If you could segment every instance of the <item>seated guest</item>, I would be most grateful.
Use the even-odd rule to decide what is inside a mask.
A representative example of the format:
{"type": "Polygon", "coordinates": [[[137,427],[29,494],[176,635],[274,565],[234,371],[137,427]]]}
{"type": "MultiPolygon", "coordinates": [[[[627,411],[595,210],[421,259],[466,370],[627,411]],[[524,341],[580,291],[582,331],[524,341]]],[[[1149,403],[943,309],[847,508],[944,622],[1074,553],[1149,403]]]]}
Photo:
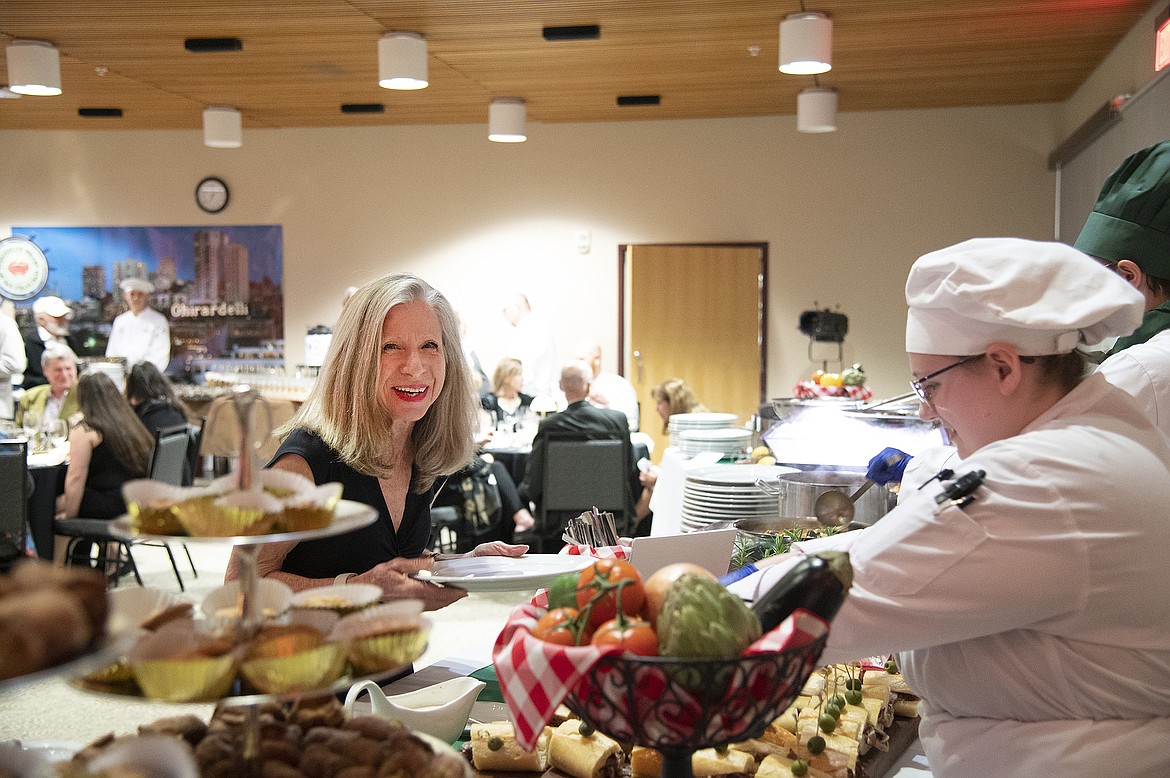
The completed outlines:
{"type": "Polygon", "coordinates": [[[126,381],[126,396],[138,416],[150,431],[155,434],[160,429],[186,424],[190,415],[185,405],[178,397],[168,379],[150,362],[139,362],[131,368],[126,381]]]}
{"type": "Polygon", "coordinates": [[[498,425],[502,422],[513,431],[518,427],[521,417],[529,410],[534,397],[520,391],[523,381],[523,368],[520,361],[506,356],[500,360],[494,371],[491,392],[482,401],[483,407],[492,414],[494,422],[498,425]]]}
{"type": "MultiPolygon", "coordinates": [[[[520,487],[521,497],[539,504],[542,495],[544,472],[544,450],[548,440],[622,440],[625,465],[623,471],[629,474],[624,519],[618,526],[619,533],[625,534],[625,525],[633,520],[635,502],[641,490],[626,418],[621,412],[595,407],[588,400],[592,370],[583,362],[577,360],[567,363],[562,370],[559,385],[568,403],[566,409],[543,420],[534,438],[531,455],[528,460],[524,479],[520,487]]],[[[568,516],[558,517],[557,525],[537,529],[546,540],[559,539],[568,516]]]]}
{"type": "Polygon", "coordinates": [[[19,426],[23,424],[26,415],[40,418],[42,424],[59,419],[68,421],[80,411],[75,391],[77,380],[77,357],[69,347],[50,342],[45,348],[41,356],[42,371],[49,382],[25,391],[18,403],[15,414],[15,423],[19,426]]]}
{"type": "MultiPolygon", "coordinates": [[[[170,382],[152,362],[144,361],[134,365],[127,376],[125,394],[131,405],[142,422],[153,435],[157,435],[160,430],[188,424],[190,413],[185,405],[175,392],[170,382]]],[[[184,465],[183,485],[190,485],[193,481],[191,464],[184,465]]]]}
{"type": "Polygon", "coordinates": [[[58,518],[114,519],[127,511],[120,488],[127,480],[146,477],[154,444],[153,437],[135,414],[130,405],[107,375],[99,372],[87,372],[77,383],[77,401],[84,417],[71,431],[69,439],[69,463],[66,475],[65,492],[58,500],[58,518]]]}
{"type": "Polygon", "coordinates": [[[640,427],[639,408],[636,390],[629,380],[618,374],[602,371],[602,350],[598,341],[586,340],[577,344],[575,357],[591,366],[592,374],[589,402],[597,407],[608,408],[622,412],[627,418],[629,429],[636,432],[640,427]]]}
{"type": "MultiPolygon", "coordinates": [[[[342,309],[322,371],[306,402],[275,434],[284,439],[269,466],[304,476],[316,483],[341,482],[344,499],[367,504],[378,512],[376,522],[333,537],[263,544],[255,559],[260,575],[280,580],[296,590],[347,582],[380,586],[384,599],[419,599],[432,611],[466,596],[466,591],[413,578],[412,573],[433,567],[434,558],[427,553],[432,530],[430,507],[441,478],[466,466],[473,455],[474,399],[453,309],[443,295],[420,278],[407,274],[390,274],[361,286],[342,309]]],[[[521,556],[528,548],[490,541],[473,548],[467,555],[521,556]]],[[[241,553],[236,550],[229,561],[226,580],[237,578],[241,553]]]]}
{"type": "Polygon", "coordinates": [[[667,433],[670,416],[676,414],[703,412],[708,410],[698,400],[692,391],[681,378],[671,378],[657,385],[651,389],[651,395],[656,403],[656,409],[663,423],[663,432],[667,433]]]}
{"type": "Polygon", "coordinates": [[[439,491],[434,505],[457,507],[465,521],[459,533],[457,551],[462,552],[469,551],[479,543],[494,540],[512,543],[516,534],[533,528],[534,519],[526,504],[521,500],[515,482],[505,466],[488,455],[476,455],[471,465],[448,478],[439,491]]]}

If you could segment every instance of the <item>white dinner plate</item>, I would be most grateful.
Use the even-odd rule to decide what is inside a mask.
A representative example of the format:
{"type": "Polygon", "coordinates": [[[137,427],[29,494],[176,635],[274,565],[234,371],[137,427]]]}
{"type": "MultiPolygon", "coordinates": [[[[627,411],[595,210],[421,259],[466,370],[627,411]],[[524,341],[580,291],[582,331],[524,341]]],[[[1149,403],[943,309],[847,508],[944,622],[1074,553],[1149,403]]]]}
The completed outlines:
{"type": "Polygon", "coordinates": [[[120,539],[192,543],[212,543],[238,545],[256,545],[280,541],[316,539],[344,534],[364,527],[376,521],[379,515],[375,509],[365,504],[341,499],[335,509],[332,523],[324,528],[267,534],[263,535],[227,536],[154,535],[138,532],[128,514],[110,522],[110,534],[120,539]]]}
{"type": "Polygon", "coordinates": [[[551,554],[529,554],[519,557],[487,556],[461,558],[436,562],[432,570],[420,572],[417,577],[437,583],[459,587],[472,591],[517,591],[540,588],[548,585],[561,574],[580,571],[597,560],[590,556],[551,554]]]}

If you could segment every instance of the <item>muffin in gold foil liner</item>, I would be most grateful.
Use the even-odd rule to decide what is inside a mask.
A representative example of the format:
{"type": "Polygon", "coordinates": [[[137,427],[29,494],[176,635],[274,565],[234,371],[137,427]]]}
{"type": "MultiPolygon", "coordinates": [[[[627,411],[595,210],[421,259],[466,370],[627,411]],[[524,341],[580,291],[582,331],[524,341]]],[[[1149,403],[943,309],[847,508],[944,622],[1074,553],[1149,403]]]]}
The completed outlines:
{"type": "Polygon", "coordinates": [[[356,674],[369,674],[387,671],[410,663],[419,658],[425,651],[430,630],[429,622],[424,623],[420,628],[412,631],[394,632],[372,636],[351,641],[348,645],[347,657],[354,668],[356,674]]]}
{"type": "Polygon", "coordinates": [[[185,535],[188,534],[172,508],[181,500],[200,494],[196,490],[186,489],[147,479],[135,479],[124,483],[122,491],[134,529],[140,533],[156,535],[185,535]]]}
{"type": "Polygon", "coordinates": [[[318,486],[314,486],[281,500],[283,504],[282,511],[274,518],[274,528],[278,531],[299,531],[324,528],[332,523],[336,506],[340,501],[343,488],[341,483],[331,482],[318,486]]]}
{"type": "Polygon", "coordinates": [[[172,702],[189,702],[216,701],[227,695],[235,676],[237,661],[235,655],[231,653],[216,657],[206,657],[144,660],[135,658],[130,661],[134,676],[145,697],[172,702]]]}
{"type": "Polygon", "coordinates": [[[265,628],[254,640],[250,651],[240,666],[240,674],[261,693],[284,693],[314,690],[329,686],[341,676],[346,657],[345,644],[326,642],[323,633],[311,627],[299,626],[265,628]]]}
{"type": "Polygon", "coordinates": [[[227,537],[266,534],[271,527],[273,515],[280,510],[279,502],[273,496],[258,492],[240,492],[222,497],[204,496],[181,501],[174,508],[177,517],[190,535],[202,537],[227,537]]]}

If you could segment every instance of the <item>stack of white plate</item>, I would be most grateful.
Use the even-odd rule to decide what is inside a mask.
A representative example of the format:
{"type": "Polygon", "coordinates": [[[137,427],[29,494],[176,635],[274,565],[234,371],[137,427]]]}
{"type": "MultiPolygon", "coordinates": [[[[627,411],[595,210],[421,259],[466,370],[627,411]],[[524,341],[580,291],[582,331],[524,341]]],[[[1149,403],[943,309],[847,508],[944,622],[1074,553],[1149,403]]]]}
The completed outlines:
{"type": "Polygon", "coordinates": [[[777,497],[766,493],[755,484],[758,479],[773,485],[779,475],[799,472],[789,467],[763,465],[718,464],[686,471],[681,512],[680,527],[684,532],[700,530],[713,523],[746,519],[774,520],[779,518],[777,497]]]}
{"type": "Polygon", "coordinates": [[[679,446],[679,434],[685,431],[701,431],[730,428],[735,425],[738,416],[730,413],[697,412],[693,413],[674,414],[669,417],[668,428],[671,446],[679,446]]]}
{"type": "Polygon", "coordinates": [[[683,456],[692,457],[703,452],[713,452],[721,454],[720,458],[732,460],[743,457],[751,447],[751,431],[732,428],[682,431],[678,433],[675,447],[683,456]]]}

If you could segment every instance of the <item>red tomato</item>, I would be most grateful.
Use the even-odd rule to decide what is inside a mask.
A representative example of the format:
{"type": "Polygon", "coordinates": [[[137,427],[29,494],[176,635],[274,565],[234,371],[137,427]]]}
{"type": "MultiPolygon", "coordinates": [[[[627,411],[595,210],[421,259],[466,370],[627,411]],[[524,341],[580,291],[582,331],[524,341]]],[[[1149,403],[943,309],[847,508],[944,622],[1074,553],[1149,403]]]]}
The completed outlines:
{"type": "Polygon", "coordinates": [[[613,645],[635,654],[643,656],[658,656],[658,642],[657,635],[647,621],[640,618],[626,618],[622,624],[616,619],[605,622],[596,631],[591,641],[592,645],[601,647],[613,645]]]}
{"type": "Polygon", "coordinates": [[[615,617],[620,602],[622,612],[632,617],[641,613],[645,599],[642,581],[636,569],[625,561],[612,558],[603,558],[581,571],[576,598],[579,609],[584,612],[595,595],[603,592],[593,605],[589,615],[588,624],[594,627],[615,617]]]}
{"type": "MultiPolygon", "coordinates": [[[[578,611],[573,608],[564,607],[549,610],[539,619],[532,631],[533,636],[545,641],[568,646],[579,645],[576,641],[576,630],[578,619],[578,611]]],[[[587,630],[582,630],[582,643],[588,642],[591,633],[587,630]]]]}

